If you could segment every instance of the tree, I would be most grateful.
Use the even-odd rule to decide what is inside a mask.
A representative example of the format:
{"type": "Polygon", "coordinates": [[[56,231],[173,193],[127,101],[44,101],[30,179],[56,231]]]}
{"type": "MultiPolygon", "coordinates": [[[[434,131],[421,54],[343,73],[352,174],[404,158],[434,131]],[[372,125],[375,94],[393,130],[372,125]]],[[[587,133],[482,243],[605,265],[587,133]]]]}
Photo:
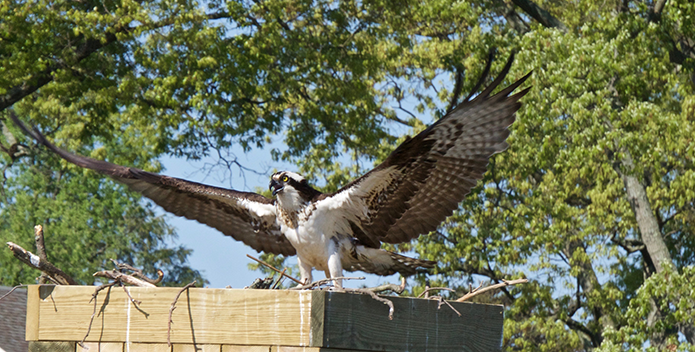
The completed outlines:
{"type": "MultiPolygon", "coordinates": [[[[0,61],[0,87],[8,87],[0,98],[0,109],[11,109],[40,127],[65,148],[156,170],[156,157],[166,154],[196,158],[214,151],[264,146],[271,134],[282,134],[287,148],[273,151],[276,158],[296,163],[301,171],[314,180],[326,180],[323,190],[332,191],[386,156],[407,132],[414,134],[439,117],[478,81],[490,48],[497,48],[497,58],[518,50],[510,81],[533,69],[532,88],[512,129],[509,150],[493,158],[487,177],[438,232],[403,247],[441,263],[432,279],[463,291],[469,281],[482,278],[493,281],[525,275],[533,282],[487,298],[507,305],[504,345],[507,350],[625,350],[691,348],[694,343],[692,293],[694,193],[695,187],[693,136],[695,61],[695,5],[684,1],[540,1],[518,0],[359,2],[271,0],[247,2],[208,1],[202,8],[195,2],[140,2],[2,3],[0,61]],[[336,164],[338,156],[349,154],[352,165],[336,164]]],[[[18,165],[29,159],[23,156],[9,169],[11,175],[25,175],[18,165]]],[[[419,277],[414,292],[422,291],[424,277],[419,277]]],[[[496,60],[492,70],[497,73],[504,60],[496,60]]]]}

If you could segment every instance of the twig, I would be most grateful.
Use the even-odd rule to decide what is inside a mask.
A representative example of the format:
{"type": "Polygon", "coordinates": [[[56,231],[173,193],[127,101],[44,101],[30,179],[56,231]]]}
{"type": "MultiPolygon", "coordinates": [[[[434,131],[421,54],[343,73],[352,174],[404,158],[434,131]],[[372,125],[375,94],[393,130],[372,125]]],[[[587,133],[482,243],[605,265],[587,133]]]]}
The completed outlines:
{"type": "Polygon", "coordinates": [[[365,277],[338,277],[334,278],[329,278],[321,279],[305,285],[301,285],[290,288],[288,289],[291,290],[300,290],[307,289],[315,287],[318,287],[331,282],[338,280],[365,280],[365,277]]]}
{"type": "Polygon", "coordinates": [[[162,270],[158,269],[157,268],[156,272],[158,276],[157,279],[151,279],[144,274],[142,270],[134,267],[126,263],[120,263],[114,259],[110,259],[116,267],[121,270],[128,270],[132,272],[132,276],[134,276],[154,285],[155,285],[162,281],[164,274],[162,270]]]}
{"type": "Polygon", "coordinates": [[[247,257],[279,273],[292,280],[296,283],[300,285],[303,285],[304,283],[293,277],[283,273],[280,270],[265,262],[252,256],[247,254],[247,257]]]}
{"type": "Polygon", "coordinates": [[[168,324],[167,341],[169,347],[171,347],[171,325],[173,322],[172,315],[173,317],[173,312],[176,308],[176,304],[181,294],[185,291],[191,287],[195,286],[196,280],[193,281],[185,286],[178,292],[173,301],[170,308],[168,324]]]}
{"type": "Polygon", "coordinates": [[[373,292],[376,293],[387,291],[391,291],[395,293],[400,295],[404,290],[406,285],[406,279],[405,277],[401,277],[401,283],[400,285],[390,284],[386,284],[371,288],[363,288],[364,290],[368,290],[373,292]]]}
{"type": "Polygon", "coordinates": [[[426,287],[426,288],[422,293],[417,296],[417,298],[421,298],[423,295],[427,295],[426,297],[424,298],[431,298],[426,294],[428,294],[431,291],[439,291],[444,290],[452,292],[455,292],[455,290],[450,288],[444,287],[426,287]]]}
{"type": "Polygon", "coordinates": [[[99,271],[93,274],[94,277],[103,277],[121,282],[135,286],[142,287],[156,287],[154,284],[144,281],[127,274],[125,274],[115,270],[109,271],[99,271]]]}
{"type": "Polygon", "coordinates": [[[451,305],[448,301],[444,300],[442,296],[437,296],[439,299],[438,309],[440,309],[442,305],[442,304],[446,304],[448,306],[460,317],[463,315],[451,305]]]}
{"type": "Polygon", "coordinates": [[[473,290],[461,297],[456,300],[458,302],[462,302],[467,300],[475,296],[483,293],[488,291],[504,287],[509,286],[520,284],[528,282],[528,279],[517,279],[509,281],[501,280],[504,282],[493,285],[487,286],[481,289],[479,287],[473,290]]]}
{"type": "Polygon", "coordinates": [[[22,284],[15,286],[8,292],[1,297],[0,296],[0,300],[1,300],[8,296],[17,289],[21,287],[28,287],[28,285],[22,284]]]}
{"type": "Polygon", "coordinates": [[[12,242],[7,242],[7,246],[12,250],[15,257],[26,264],[43,272],[52,277],[62,285],[77,285],[78,283],[74,279],[58,268],[49,262],[30,252],[25,250],[20,246],[12,242]]]}
{"type": "Polygon", "coordinates": [[[283,268],[281,275],[280,275],[275,283],[272,287],[271,289],[275,289],[283,278],[284,278],[285,273],[287,268],[283,268]]]}
{"type": "Polygon", "coordinates": [[[139,300],[135,300],[130,294],[123,282],[119,280],[118,281],[120,285],[123,289],[130,300],[136,307],[137,309],[142,302],[139,300]]]}
{"type": "Polygon", "coordinates": [[[389,320],[393,320],[394,311],[395,309],[392,301],[382,297],[380,297],[373,292],[367,289],[355,288],[333,288],[337,291],[366,294],[370,296],[374,299],[385,304],[389,307],[389,320]]]}
{"type": "Polygon", "coordinates": [[[99,292],[104,289],[110,287],[114,286],[119,281],[115,281],[110,283],[102,285],[96,288],[92,295],[90,302],[93,300],[94,304],[93,314],[91,316],[87,332],[82,340],[78,343],[83,349],[88,349],[84,344],[85,341],[89,334],[90,334],[94,318],[96,316],[97,298],[99,292]]]}

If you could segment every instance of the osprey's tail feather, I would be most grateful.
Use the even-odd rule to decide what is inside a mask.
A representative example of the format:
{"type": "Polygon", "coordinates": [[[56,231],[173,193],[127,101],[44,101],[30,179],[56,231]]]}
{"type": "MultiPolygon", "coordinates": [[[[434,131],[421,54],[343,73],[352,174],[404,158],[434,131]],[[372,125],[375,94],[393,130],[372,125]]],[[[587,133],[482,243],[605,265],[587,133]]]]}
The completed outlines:
{"type": "Polygon", "coordinates": [[[358,270],[379,275],[386,276],[399,273],[405,277],[413,275],[418,272],[433,268],[437,262],[412,258],[381,249],[368,248],[360,246],[354,250],[356,255],[348,259],[349,263],[343,263],[344,269],[350,271],[354,271],[358,270]]]}

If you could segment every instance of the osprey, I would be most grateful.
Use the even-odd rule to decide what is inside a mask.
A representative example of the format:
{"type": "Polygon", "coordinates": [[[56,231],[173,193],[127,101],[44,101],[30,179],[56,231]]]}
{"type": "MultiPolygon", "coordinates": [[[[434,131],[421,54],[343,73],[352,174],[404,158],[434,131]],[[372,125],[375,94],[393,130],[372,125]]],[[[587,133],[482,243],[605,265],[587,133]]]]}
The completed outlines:
{"type": "MultiPolygon", "coordinates": [[[[326,194],[315,189],[299,174],[287,171],[272,174],[269,187],[275,199],[267,198],[259,194],[215,187],[114,164],[70,153],[55,146],[37,131],[31,132],[11,113],[11,118],[26,133],[69,162],[104,174],[149,198],[167,211],[210,226],[258,251],[289,256],[297,254],[302,282],[312,282],[312,269],[324,271],[327,277],[342,277],[343,270],[359,270],[380,275],[390,275],[397,272],[405,277],[434,266],[435,262],[410,258],[380,248],[382,242],[401,243],[435,230],[442,221],[451,214],[484,174],[490,157],[506,149],[506,141],[515,113],[520,107],[519,99],[528,92],[528,88],[514,95],[509,95],[528,78],[530,73],[496,94],[490,95],[508,73],[514,57],[510,57],[502,72],[491,84],[472,100],[470,96],[440,119],[414,137],[406,139],[378,166],[334,193],[326,194]]],[[[489,60],[484,74],[474,91],[478,89],[489,71],[489,60]]],[[[335,285],[341,287],[341,280],[336,280],[335,285]]]]}

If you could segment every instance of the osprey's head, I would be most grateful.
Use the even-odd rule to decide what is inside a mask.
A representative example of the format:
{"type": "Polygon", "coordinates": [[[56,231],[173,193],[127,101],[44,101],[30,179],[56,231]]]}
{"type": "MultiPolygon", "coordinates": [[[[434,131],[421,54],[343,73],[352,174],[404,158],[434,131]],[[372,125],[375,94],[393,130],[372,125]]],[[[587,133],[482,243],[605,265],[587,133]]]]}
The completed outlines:
{"type": "Polygon", "coordinates": [[[272,174],[269,188],[272,192],[273,196],[278,196],[278,200],[290,201],[290,203],[311,201],[313,198],[321,193],[310,186],[304,177],[296,173],[287,171],[283,171],[272,174]]]}
{"type": "Polygon", "coordinates": [[[301,187],[302,183],[305,185],[307,184],[306,180],[300,175],[293,172],[284,171],[274,173],[271,177],[269,188],[272,192],[272,195],[275,196],[279,193],[287,189],[291,188],[298,191],[301,187]]]}

